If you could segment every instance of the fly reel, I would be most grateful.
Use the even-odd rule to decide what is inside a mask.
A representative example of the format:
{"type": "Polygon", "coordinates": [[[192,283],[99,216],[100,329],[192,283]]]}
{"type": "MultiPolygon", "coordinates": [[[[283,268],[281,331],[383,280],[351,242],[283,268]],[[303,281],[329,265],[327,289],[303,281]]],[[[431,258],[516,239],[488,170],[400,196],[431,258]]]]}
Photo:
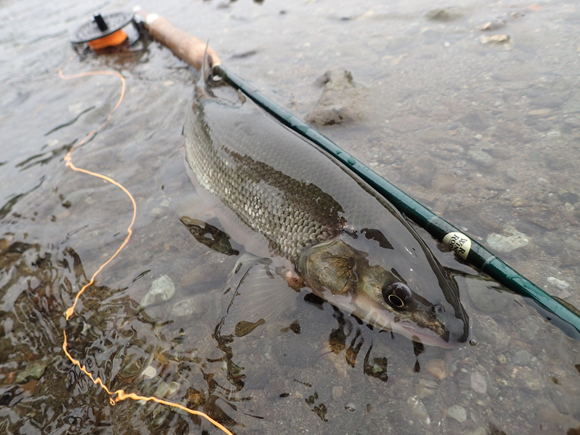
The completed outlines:
{"type": "Polygon", "coordinates": [[[73,34],[70,41],[77,50],[88,47],[93,50],[100,50],[109,47],[117,47],[123,44],[133,45],[140,37],[140,29],[133,13],[123,12],[117,12],[106,14],[95,14],[92,19],[79,27],[73,34]]]}

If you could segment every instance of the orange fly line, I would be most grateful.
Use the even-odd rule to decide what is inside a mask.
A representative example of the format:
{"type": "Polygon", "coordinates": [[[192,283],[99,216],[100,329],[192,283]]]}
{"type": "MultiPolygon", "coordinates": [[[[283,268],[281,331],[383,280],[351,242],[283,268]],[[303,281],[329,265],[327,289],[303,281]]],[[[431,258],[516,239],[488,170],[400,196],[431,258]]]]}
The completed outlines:
{"type": "MultiPolygon", "coordinates": [[[[73,314],[80,297],[88,287],[94,284],[96,276],[115,258],[128,243],[133,232],[133,227],[137,213],[137,205],[131,193],[122,185],[108,176],[77,167],[72,162],[72,153],[84,144],[107,124],[116,110],[120,105],[125,95],[126,81],[120,73],[113,71],[91,71],[68,76],[63,74],[62,69],[75,58],[76,53],[58,70],[59,76],[64,79],[72,79],[95,75],[112,75],[118,77],[122,83],[121,95],[106,119],[99,127],[86,135],[79,143],[69,150],[64,159],[66,166],[78,172],[102,179],[113,184],[122,190],[129,198],[133,207],[132,219],[127,229],[127,235],[122,244],[112,256],[98,268],[89,281],[75,296],[73,304],[65,311],[65,318],[67,322],[73,314]]],[[[190,414],[200,416],[204,418],[228,435],[234,435],[228,429],[201,411],[192,410],[179,404],[154,397],[142,396],[132,393],[127,394],[123,389],[111,391],[99,377],[94,377],[81,362],[73,357],[69,352],[66,332],[63,328],[64,339],[62,349],[73,365],[77,366],[93,383],[105,390],[110,397],[110,404],[114,405],[118,402],[128,399],[139,401],[150,401],[171,407],[180,409],[190,414]]]]}

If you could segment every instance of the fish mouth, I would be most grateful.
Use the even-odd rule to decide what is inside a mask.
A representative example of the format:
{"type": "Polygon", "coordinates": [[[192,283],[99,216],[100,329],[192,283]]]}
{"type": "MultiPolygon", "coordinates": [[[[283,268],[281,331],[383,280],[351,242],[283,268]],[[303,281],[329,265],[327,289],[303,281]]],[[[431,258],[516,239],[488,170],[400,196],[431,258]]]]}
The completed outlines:
{"type": "Polygon", "coordinates": [[[420,331],[416,328],[402,325],[403,331],[396,331],[416,342],[431,346],[449,349],[454,349],[462,347],[464,344],[457,342],[450,342],[450,331],[446,330],[442,335],[438,335],[427,329],[426,332],[420,331]]]}
{"type": "Polygon", "coordinates": [[[393,332],[398,333],[416,342],[431,346],[449,349],[455,349],[463,346],[463,343],[450,341],[450,331],[446,330],[443,334],[439,335],[427,328],[422,328],[416,325],[402,322],[394,323],[394,322],[389,325],[385,325],[380,329],[389,330],[393,332]]]}
{"type": "MultiPolygon", "coordinates": [[[[358,316],[364,321],[380,329],[396,333],[414,341],[427,345],[447,349],[455,349],[465,346],[466,342],[461,342],[453,339],[455,334],[451,334],[451,330],[445,329],[441,335],[427,327],[420,326],[411,321],[398,318],[395,314],[378,308],[367,310],[366,316],[358,316]]],[[[357,315],[356,310],[352,313],[357,315]]]]}

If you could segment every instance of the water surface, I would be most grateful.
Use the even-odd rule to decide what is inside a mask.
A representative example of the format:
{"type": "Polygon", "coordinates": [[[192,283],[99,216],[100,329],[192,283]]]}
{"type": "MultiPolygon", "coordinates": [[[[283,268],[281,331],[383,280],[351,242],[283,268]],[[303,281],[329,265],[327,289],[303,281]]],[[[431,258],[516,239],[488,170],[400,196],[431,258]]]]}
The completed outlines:
{"type": "MultiPolygon", "coordinates": [[[[473,346],[450,350],[419,346],[400,336],[377,331],[302,292],[274,324],[243,337],[223,337],[218,326],[222,313],[218,298],[242,248],[234,245],[237,255],[219,253],[198,242],[179,218],[195,214],[200,206],[181,158],[183,116],[198,75],[156,42],[144,42],[138,51],[107,56],[79,56],[64,68],[67,74],[105,69],[122,72],[127,81],[127,96],[109,124],[72,156],[74,165],[112,177],[130,190],[138,205],[131,243],[86,292],[68,324],[63,315],[82,286],[122,243],[133,212],[126,195],[112,184],[71,171],[62,161],[67,151],[104,121],[120,94],[119,80],[108,75],[62,81],[56,71],[72,54],[67,33],[95,13],[132,8],[131,2],[71,3],[21,2],[10,0],[0,4],[2,154],[0,160],[0,428],[7,433],[221,433],[205,421],[158,405],[126,401],[111,407],[108,395],[73,367],[61,349],[66,328],[71,354],[112,388],[163,398],[205,412],[239,434],[295,433],[471,433],[572,433],[580,427],[580,345],[546,320],[535,307],[455,259],[422,233],[440,261],[454,271],[472,326],[473,346]],[[169,276],[177,290],[170,300],[144,310],[136,309],[154,281],[169,276]]],[[[574,1],[495,4],[393,1],[386,3],[317,0],[290,4],[280,1],[170,2],[141,4],[202,39],[208,39],[230,68],[288,109],[305,118],[324,92],[316,79],[332,68],[348,69],[358,87],[334,98],[352,114],[352,121],[319,130],[395,184],[485,244],[538,285],[575,306],[580,305],[579,171],[580,103],[577,69],[580,12],[574,1]],[[509,42],[484,44],[485,37],[506,34],[509,42]],[[489,21],[496,30],[479,30],[489,21]],[[456,8],[429,14],[434,8],[456,8]]],[[[206,222],[219,227],[219,222],[209,213],[206,222]]]]}

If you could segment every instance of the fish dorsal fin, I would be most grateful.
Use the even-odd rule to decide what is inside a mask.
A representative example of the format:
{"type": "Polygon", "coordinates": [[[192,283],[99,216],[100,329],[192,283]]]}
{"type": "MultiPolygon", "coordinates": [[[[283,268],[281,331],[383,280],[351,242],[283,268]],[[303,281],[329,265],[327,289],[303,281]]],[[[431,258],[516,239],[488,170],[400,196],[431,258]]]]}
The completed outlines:
{"type": "Polygon", "coordinates": [[[235,335],[239,337],[247,335],[256,329],[274,322],[285,312],[292,312],[295,308],[297,292],[291,288],[283,277],[277,274],[273,267],[271,259],[255,257],[249,254],[245,254],[240,257],[228,282],[223,300],[226,311],[219,328],[221,335],[235,335]]]}

